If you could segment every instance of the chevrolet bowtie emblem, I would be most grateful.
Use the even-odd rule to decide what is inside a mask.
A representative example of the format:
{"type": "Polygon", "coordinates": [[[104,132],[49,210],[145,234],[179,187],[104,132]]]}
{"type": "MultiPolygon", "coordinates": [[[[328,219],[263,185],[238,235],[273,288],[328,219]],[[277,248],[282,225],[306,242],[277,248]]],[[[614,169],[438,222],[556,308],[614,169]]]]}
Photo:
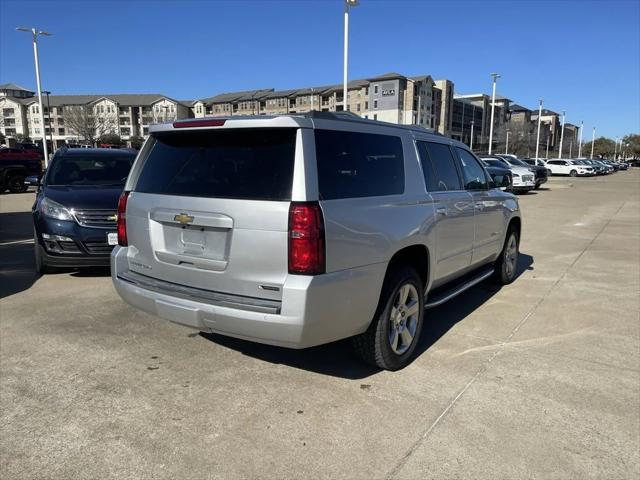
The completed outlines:
{"type": "Polygon", "coordinates": [[[174,220],[182,224],[187,224],[193,222],[194,218],[194,217],[184,213],[180,213],[182,214],[176,215],[174,216],[174,220]]]}

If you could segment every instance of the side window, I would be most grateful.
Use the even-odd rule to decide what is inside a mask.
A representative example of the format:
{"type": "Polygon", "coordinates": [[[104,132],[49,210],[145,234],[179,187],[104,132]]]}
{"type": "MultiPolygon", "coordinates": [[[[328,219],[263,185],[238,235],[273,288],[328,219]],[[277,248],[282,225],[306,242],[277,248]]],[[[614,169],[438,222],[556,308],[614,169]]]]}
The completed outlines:
{"type": "Polygon", "coordinates": [[[427,150],[427,142],[421,141],[417,141],[416,144],[420,161],[421,163],[424,179],[427,191],[431,192],[438,191],[437,182],[435,173],[433,165],[431,159],[427,150]]]}
{"type": "Polygon", "coordinates": [[[461,190],[462,186],[451,150],[448,145],[437,143],[418,141],[418,149],[425,177],[425,182],[429,191],[442,191],[461,190]]]}
{"type": "Polygon", "coordinates": [[[475,158],[468,152],[462,148],[456,147],[456,150],[459,156],[464,180],[465,189],[470,190],[482,190],[488,188],[488,184],[484,169],[481,166],[475,158]]]}
{"type": "Polygon", "coordinates": [[[404,159],[401,139],[395,136],[317,129],[315,133],[316,153],[320,196],[323,200],[377,196],[400,194],[404,192],[404,159]]]}

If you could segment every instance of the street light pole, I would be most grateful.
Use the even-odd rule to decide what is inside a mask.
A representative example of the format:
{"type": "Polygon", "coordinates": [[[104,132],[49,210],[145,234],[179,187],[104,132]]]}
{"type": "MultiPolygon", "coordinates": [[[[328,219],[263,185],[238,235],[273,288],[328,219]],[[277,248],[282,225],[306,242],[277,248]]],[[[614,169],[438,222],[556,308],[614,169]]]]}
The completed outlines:
{"type": "Polygon", "coordinates": [[[563,116],[561,128],[561,137],[560,142],[558,155],[558,159],[562,158],[563,139],[564,135],[564,129],[566,116],[566,112],[564,110],[562,114],[563,116]]]}
{"type": "Polygon", "coordinates": [[[491,113],[489,143],[488,154],[491,155],[492,153],[493,131],[494,127],[495,98],[496,94],[496,86],[497,78],[500,78],[500,75],[497,73],[491,73],[491,77],[493,78],[492,97],[491,113]]]}
{"type": "Polygon", "coordinates": [[[539,99],[539,113],[538,118],[537,133],[536,148],[536,152],[535,156],[536,160],[538,159],[539,149],[540,136],[541,126],[541,117],[542,111],[543,99],[539,99]]]}
{"type": "Polygon", "coordinates": [[[590,159],[593,159],[594,149],[595,141],[595,137],[596,127],[593,127],[592,141],[591,150],[590,159]]]}
{"type": "Polygon", "coordinates": [[[51,114],[50,116],[51,110],[50,105],[49,96],[51,92],[49,91],[43,91],[42,94],[43,92],[46,96],[47,100],[47,114],[49,126],[49,136],[51,144],[52,150],[53,148],[53,140],[52,133],[53,131],[51,123],[51,114]]]}
{"type": "Polygon", "coordinates": [[[546,160],[550,159],[549,158],[549,149],[550,135],[551,134],[547,133],[546,154],[545,159],[546,160]]]}
{"type": "Polygon", "coordinates": [[[18,31],[31,33],[33,38],[33,47],[37,89],[38,95],[39,111],[40,121],[43,129],[42,132],[43,149],[44,157],[44,167],[47,168],[49,159],[48,156],[48,147],[46,137],[46,130],[44,122],[44,115],[42,99],[42,94],[40,76],[39,61],[37,41],[37,37],[40,35],[45,36],[51,36],[51,33],[32,28],[19,27],[15,29],[18,31]]]}
{"type": "Polygon", "coordinates": [[[582,157],[582,153],[583,131],[584,123],[585,122],[581,121],[581,124],[579,132],[580,132],[579,139],[579,143],[578,158],[580,158],[582,157]]]}
{"type": "Polygon", "coordinates": [[[506,131],[506,137],[505,150],[505,154],[508,154],[508,149],[509,135],[510,131],[508,128],[506,131]]]}
{"type": "Polygon", "coordinates": [[[570,144],[569,158],[573,158],[572,155],[572,149],[573,141],[571,141],[570,144]]]}
{"type": "Polygon", "coordinates": [[[343,111],[347,111],[348,103],[347,97],[348,95],[348,90],[347,86],[348,82],[348,39],[349,17],[349,13],[350,7],[355,7],[359,5],[359,0],[345,0],[344,11],[344,44],[343,67],[343,111]]]}
{"type": "Polygon", "coordinates": [[[470,150],[473,151],[473,147],[474,129],[474,125],[475,121],[473,119],[471,122],[471,131],[470,146],[470,150]]]}
{"type": "Polygon", "coordinates": [[[617,151],[618,139],[620,137],[616,137],[615,139],[614,150],[614,155],[613,159],[615,160],[617,155],[617,151]]]}

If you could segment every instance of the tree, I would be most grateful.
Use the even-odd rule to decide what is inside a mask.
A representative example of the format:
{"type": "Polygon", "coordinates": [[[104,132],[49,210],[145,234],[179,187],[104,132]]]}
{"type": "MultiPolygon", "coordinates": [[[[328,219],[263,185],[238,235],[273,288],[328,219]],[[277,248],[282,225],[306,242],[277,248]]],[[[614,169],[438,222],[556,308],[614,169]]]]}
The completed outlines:
{"type": "MultiPolygon", "coordinates": [[[[593,153],[594,157],[600,158],[600,157],[604,158],[613,157],[615,148],[615,144],[614,140],[604,137],[600,137],[595,140],[594,144],[593,153]]],[[[588,142],[584,144],[582,151],[584,157],[589,157],[591,154],[592,142],[588,142]]]]}
{"type": "Polygon", "coordinates": [[[139,150],[144,142],[143,138],[139,136],[134,136],[129,139],[132,148],[139,150]]]}
{"type": "Polygon", "coordinates": [[[90,106],[80,105],[66,106],[64,112],[64,118],[67,129],[88,143],[94,145],[99,137],[108,133],[114,133],[116,129],[115,114],[105,114],[97,115],[90,106]]]}
{"type": "Polygon", "coordinates": [[[634,157],[640,156],[640,134],[629,134],[622,138],[622,151],[627,155],[631,155],[634,157]]]}
{"type": "Polygon", "coordinates": [[[499,125],[494,132],[494,146],[495,153],[503,153],[506,149],[509,154],[514,154],[521,158],[529,158],[535,155],[536,127],[532,122],[510,122],[499,125]],[[507,129],[509,132],[508,147],[506,142],[507,138],[507,129]]]}
{"type": "Polygon", "coordinates": [[[101,144],[105,144],[116,145],[121,146],[123,143],[120,136],[114,133],[108,133],[101,135],[98,139],[98,143],[101,144]]]}

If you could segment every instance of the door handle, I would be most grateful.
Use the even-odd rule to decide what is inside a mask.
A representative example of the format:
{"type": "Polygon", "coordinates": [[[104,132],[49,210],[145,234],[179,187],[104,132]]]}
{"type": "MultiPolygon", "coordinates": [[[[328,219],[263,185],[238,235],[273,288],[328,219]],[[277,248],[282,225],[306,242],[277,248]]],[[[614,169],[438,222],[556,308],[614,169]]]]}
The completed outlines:
{"type": "Polygon", "coordinates": [[[447,208],[445,207],[437,207],[436,209],[436,213],[439,215],[445,216],[449,213],[447,213],[447,208]]]}

